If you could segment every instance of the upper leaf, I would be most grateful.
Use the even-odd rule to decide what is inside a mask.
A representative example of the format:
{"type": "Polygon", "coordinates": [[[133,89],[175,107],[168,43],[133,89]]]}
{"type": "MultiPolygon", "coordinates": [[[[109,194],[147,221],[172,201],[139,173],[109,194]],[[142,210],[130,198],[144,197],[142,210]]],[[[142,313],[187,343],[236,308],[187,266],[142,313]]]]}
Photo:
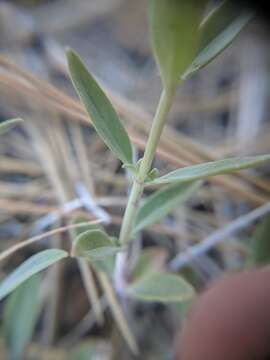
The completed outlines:
{"type": "Polygon", "coordinates": [[[78,55],[72,50],[67,50],[67,56],[70,74],[73,84],[92,121],[96,131],[113,153],[124,163],[132,163],[132,147],[127,133],[110,102],[105,94],[96,81],[88,71],[86,67],[78,55]]]}
{"type": "Polygon", "coordinates": [[[231,1],[225,0],[212,11],[203,22],[200,28],[201,37],[200,41],[199,50],[194,60],[183,76],[184,78],[205,66],[227,47],[231,44],[231,43],[252,18],[252,14],[235,5],[231,1]]]}
{"type": "Polygon", "coordinates": [[[177,206],[187,200],[194,192],[198,187],[200,183],[192,183],[190,184],[174,184],[160,190],[156,192],[152,195],[147,198],[143,204],[139,209],[136,217],[135,222],[134,232],[139,231],[144,228],[158,221],[164,217],[169,213],[177,206]]]}
{"type": "Polygon", "coordinates": [[[194,294],[194,291],[190,284],[181,277],[177,275],[168,273],[152,273],[147,276],[141,277],[127,288],[127,293],[131,296],[137,299],[145,301],[155,301],[168,303],[169,302],[174,302],[185,301],[192,298],[194,294]]]}
{"type": "Polygon", "coordinates": [[[39,289],[41,281],[40,273],[32,277],[19,286],[11,295],[5,305],[4,312],[3,330],[5,341],[7,346],[10,359],[23,359],[25,349],[31,340],[38,317],[39,313],[39,289]]]}
{"type": "Polygon", "coordinates": [[[186,1],[174,0],[151,0],[150,5],[150,28],[153,51],[157,62],[160,68],[163,83],[166,88],[175,87],[178,83],[181,76],[193,60],[198,48],[199,34],[199,27],[206,1],[202,0],[190,0],[186,1]]]}
{"type": "Polygon", "coordinates": [[[13,119],[7,120],[1,123],[0,124],[0,135],[8,131],[14,127],[18,124],[22,122],[23,120],[19,118],[15,118],[13,119]]]}
{"type": "Polygon", "coordinates": [[[72,256],[79,256],[86,257],[93,261],[100,260],[115,254],[122,249],[113,242],[109,236],[103,231],[99,230],[88,230],[79,235],[73,243],[72,250],[72,256]]]}
{"type": "Polygon", "coordinates": [[[32,256],[15,269],[8,277],[6,277],[0,285],[0,300],[10,293],[21,284],[32,276],[68,255],[67,252],[59,249],[49,249],[40,252],[32,256]]]}
{"type": "Polygon", "coordinates": [[[239,158],[229,158],[227,159],[204,163],[178,169],[169,173],[150,182],[152,184],[184,183],[209,177],[223,174],[237,171],[243,169],[255,167],[265,162],[270,160],[270,155],[262,155],[260,156],[255,156],[239,158]]]}

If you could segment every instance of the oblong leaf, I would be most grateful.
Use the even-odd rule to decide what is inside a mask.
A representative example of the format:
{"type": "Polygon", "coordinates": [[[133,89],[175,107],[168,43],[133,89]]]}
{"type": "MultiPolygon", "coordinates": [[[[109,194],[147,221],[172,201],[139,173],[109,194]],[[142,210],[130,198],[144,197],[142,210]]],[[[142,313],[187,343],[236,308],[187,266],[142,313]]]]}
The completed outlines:
{"type": "Polygon", "coordinates": [[[249,22],[252,18],[252,13],[245,10],[241,7],[237,6],[230,1],[224,1],[213,10],[202,24],[200,30],[201,36],[199,50],[195,58],[190,66],[185,73],[183,77],[184,78],[205,66],[230,45],[240,32],[249,22]]]}
{"type": "Polygon", "coordinates": [[[72,250],[72,256],[79,256],[86,257],[89,259],[94,261],[103,259],[107,257],[115,254],[122,249],[118,246],[117,246],[105,232],[101,230],[87,230],[78,236],[73,243],[72,250]]]}
{"type": "Polygon", "coordinates": [[[130,285],[127,289],[127,293],[131,296],[139,300],[145,301],[166,302],[164,303],[173,302],[178,302],[185,301],[192,298],[194,295],[194,291],[191,285],[181,277],[177,275],[168,273],[153,273],[148,276],[141,277],[135,282],[130,285]]]}
{"type": "Polygon", "coordinates": [[[11,359],[22,359],[24,356],[24,352],[26,347],[29,343],[31,341],[36,323],[38,319],[39,311],[39,289],[41,281],[40,274],[36,274],[19,286],[11,295],[8,299],[4,309],[4,313],[3,330],[5,342],[8,349],[9,357],[11,359]]]}
{"type": "Polygon", "coordinates": [[[96,130],[99,135],[105,143],[118,158],[124,163],[132,163],[132,147],[127,133],[110,102],[96,81],[88,71],[86,67],[78,55],[72,50],[67,50],[67,56],[70,75],[74,86],[91,119],[96,130]]]}
{"type": "Polygon", "coordinates": [[[13,119],[7,120],[1,123],[0,124],[0,135],[1,135],[8,131],[23,121],[23,120],[19,118],[15,118],[13,119]]]}
{"type": "Polygon", "coordinates": [[[152,195],[147,198],[143,204],[139,209],[137,213],[135,221],[134,232],[139,231],[148,226],[158,221],[164,217],[169,213],[177,206],[187,200],[194,192],[198,187],[200,183],[192,183],[190,184],[174,184],[160,190],[156,192],[152,195]]]}
{"type": "Polygon", "coordinates": [[[198,48],[199,34],[199,27],[206,1],[200,0],[191,0],[187,1],[173,0],[151,0],[150,5],[150,27],[152,48],[157,62],[160,68],[163,83],[166,88],[174,87],[179,81],[181,76],[190,64],[194,57],[198,48]]]}
{"type": "Polygon", "coordinates": [[[155,184],[183,183],[184,183],[222,174],[229,173],[244,169],[249,168],[255,167],[264,163],[270,160],[270,155],[263,155],[259,156],[255,156],[239,158],[229,158],[227,159],[204,163],[178,169],[169,173],[148,183],[155,184]]]}
{"type": "Polygon", "coordinates": [[[69,254],[65,251],[58,249],[49,249],[40,252],[32,256],[24,262],[19,266],[7,277],[3,281],[0,285],[0,300],[10,293],[21,284],[32,276],[37,273],[63,258],[69,254]]]}

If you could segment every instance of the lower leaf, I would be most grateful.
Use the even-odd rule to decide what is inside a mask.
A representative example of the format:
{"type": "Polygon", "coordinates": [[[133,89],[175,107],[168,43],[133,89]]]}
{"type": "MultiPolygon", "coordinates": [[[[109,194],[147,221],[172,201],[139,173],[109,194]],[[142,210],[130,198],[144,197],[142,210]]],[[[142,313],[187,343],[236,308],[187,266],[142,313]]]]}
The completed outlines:
{"type": "Polygon", "coordinates": [[[0,285],[0,301],[7,295],[17,288],[21,284],[35,274],[48,267],[63,258],[68,256],[68,253],[66,251],[58,249],[49,249],[40,252],[32,256],[24,262],[19,266],[7,277],[3,281],[0,285]]]}
{"type": "Polygon", "coordinates": [[[192,298],[194,295],[194,290],[190,284],[181,277],[181,276],[169,273],[153,273],[148,276],[141,277],[136,281],[129,286],[127,290],[128,294],[136,299],[144,301],[159,302],[169,303],[170,302],[178,302],[185,301],[192,298]]]}

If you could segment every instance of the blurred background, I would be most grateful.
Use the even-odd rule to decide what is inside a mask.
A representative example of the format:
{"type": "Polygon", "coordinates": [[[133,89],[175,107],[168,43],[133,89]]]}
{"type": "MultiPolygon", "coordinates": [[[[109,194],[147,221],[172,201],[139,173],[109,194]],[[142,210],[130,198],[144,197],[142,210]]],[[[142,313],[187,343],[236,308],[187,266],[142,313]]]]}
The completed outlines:
{"type": "MultiPolygon", "coordinates": [[[[0,7],[0,121],[16,116],[23,118],[24,123],[1,138],[0,147],[0,251],[27,238],[67,224],[78,214],[90,220],[97,216],[89,202],[89,196],[110,218],[109,231],[117,236],[127,196],[127,178],[119,163],[107,149],[92,129],[83,108],[78,101],[68,76],[64,48],[69,45],[78,52],[103,86],[128,129],[139,159],[144,148],[152,118],[161,90],[160,79],[150,49],[147,20],[147,0],[128,1],[124,0],[34,0],[2,1],[0,7]]],[[[257,17],[241,33],[233,44],[211,64],[190,79],[179,89],[158,149],[155,165],[163,173],[182,166],[234,156],[270,153],[269,110],[269,33],[265,23],[257,17]]],[[[182,273],[199,290],[224,273],[243,269],[257,225],[245,215],[266,205],[270,195],[269,164],[254,170],[213,178],[207,181],[195,197],[159,224],[151,227],[140,236],[139,247],[155,249],[153,259],[162,267],[173,265],[173,269],[182,273]],[[177,255],[191,245],[204,242],[216,232],[216,243],[209,247],[202,247],[200,257],[181,265],[177,260],[177,255]],[[244,226],[232,227],[242,217],[244,226]],[[225,233],[231,223],[232,229],[225,233]]],[[[105,316],[103,322],[96,318],[84,270],[71,258],[51,268],[28,285],[27,298],[19,302],[11,315],[7,308],[8,300],[1,304],[0,359],[7,359],[17,345],[23,349],[27,345],[24,359],[131,359],[135,357],[130,353],[111,313],[96,275],[90,271],[105,316]],[[34,304],[30,301],[37,293],[34,304]]],[[[123,299],[122,308],[141,349],[140,359],[168,359],[172,357],[174,336],[181,327],[184,310],[183,306],[139,303],[123,299]]],[[[38,250],[52,246],[69,249],[69,234],[61,233],[21,250],[1,263],[0,276],[4,276],[25,259],[38,250]]]]}

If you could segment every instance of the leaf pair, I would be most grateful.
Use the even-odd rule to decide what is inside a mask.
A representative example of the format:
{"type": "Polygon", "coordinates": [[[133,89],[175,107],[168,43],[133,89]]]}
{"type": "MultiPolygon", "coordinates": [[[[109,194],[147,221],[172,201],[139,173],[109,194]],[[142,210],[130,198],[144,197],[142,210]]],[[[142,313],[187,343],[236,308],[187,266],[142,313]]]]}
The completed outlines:
{"type": "MultiPolygon", "coordinates": [[[[238,8],[233,8],[229,1],[222,2],[207,18],[200,27],[207,0],[191,0],[187,1],[173,0],[151,0],[150,7],[150,28],[153,50],[161,71],[161,75],[165,88],[175,88],[181,77],[185,77],[204,66],[212,60],[233,41],[236,36],[251,18],[250,14],[240,12],[238,8]]],[[[98,134],[115,155],[125,164],[132,164],[132,147],[127,133],[113,107],[103,91],[89,72],[79,56],[72,50],[67,50],[67,56],[70,74],[74,86],[91,119],[98,134]]]]}
{"type": "Polygon", "coordinates": [[[157,185],[155,184],[162,185],[167,184],[168,186],[156,192],[147,198],[143,204],[139,209],[135,220],[134,233],[135,233],[152,224],[158,221],[171,212],[174,208],[187,200],[196,190],[201,183],[197,181],[213,176],[220,175],[258,166],[270,160],[270,155],[263,155],[239,158],[232,158],[199,164],[175,170],[163,176],[153,179],[155,180],[148,181],[148,184],[157,185]]]}

